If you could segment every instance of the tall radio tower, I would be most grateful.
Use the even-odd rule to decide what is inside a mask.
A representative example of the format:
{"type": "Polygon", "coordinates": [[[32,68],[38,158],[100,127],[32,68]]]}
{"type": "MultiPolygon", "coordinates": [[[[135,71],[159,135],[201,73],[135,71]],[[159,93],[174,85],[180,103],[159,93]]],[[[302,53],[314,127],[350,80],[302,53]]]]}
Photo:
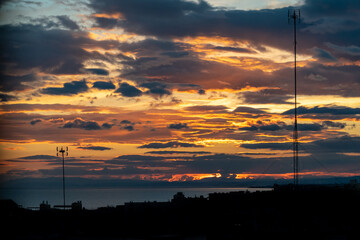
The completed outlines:
{"type": "Polygon", "coordinates": [[[293,22],[294,30],[294,120],[293,141],[293,171],[294,175],[293,177],[294,182],[294,186],[297,186],[299,182],[298,174],[299,172],[298,149],[299,142],[298,141],[298,134],[297,113],[297,87],[296,56],[296,48],[297,44],[296,27],[297,23],[300,23],[300,10],[293,9],[295,10],[288,11],[288,22],[292,21],[293,22]]]}
{"type": "Polygon", "coordinates": [[[68,147],[65,147],[67,148],[61,147],[60,150],[57,146],[56,151],[57,149],[57,156],[59,156],[59,152],[60,153],[62,157],[63,167],[63,207],[64,211],[66,207],[65,194],[65,174],[64,159],[65,155],[68,156],[68,147]]]}

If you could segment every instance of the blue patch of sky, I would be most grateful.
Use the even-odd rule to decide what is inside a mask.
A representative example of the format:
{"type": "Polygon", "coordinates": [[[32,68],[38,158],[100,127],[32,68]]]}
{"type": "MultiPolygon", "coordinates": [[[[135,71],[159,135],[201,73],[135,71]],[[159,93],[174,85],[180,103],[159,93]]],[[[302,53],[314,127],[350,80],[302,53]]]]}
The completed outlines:
{"type": "Polygon", "coordinates": [[[87,0],[44,0],[24,1],[14,0],[12,1],[7,1],[3,3],[0,9],[0,25],[10,24],[31,23],[33,19],[50,17],[57,16],[67,15],[73,20],[77,22],[83,22],[80,18],[84,15],[90,15],[93,11],[86,6],[87,0]],[[79,14],[81,11],[81,15],[79,14]]]}

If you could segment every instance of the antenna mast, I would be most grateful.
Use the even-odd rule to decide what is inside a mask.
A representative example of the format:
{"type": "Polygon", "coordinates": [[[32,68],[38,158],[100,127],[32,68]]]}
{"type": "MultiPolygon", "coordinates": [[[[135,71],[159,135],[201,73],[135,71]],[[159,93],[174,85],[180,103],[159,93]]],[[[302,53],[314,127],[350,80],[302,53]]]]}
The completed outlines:
{"type": "Polygon", "coordinates": [[[68,155],[68,147],[64,148],[65,147],[61,147],[60,150],[57,146],[56,151],[57,149],[57,156],[59,156],[59,152],[61,154],[63,163],[63,207],[64,211],[66,207],[65,194],[65,172],[64,161],[65,153],[67,157],[68,155]]]}
{"type": "Polygon", "coordinates": [[[294,184],[295,188],[298,185],[299,181],[298,173],[299,173],[298,149],[299,142],[298,141],[298,134],[297,113],[297,77],[296,66],[297,68],[296,61],[297,61],[296,56],[297,37],[296,34],[296,26],[297,22],[300,23],[300,10],[295,9],[291,11],[289,9],[288,14],[288,22],[293,21],[294,29],[294,120],[293,141],[293,169],[294,177],[293,175],[294,184]]]}

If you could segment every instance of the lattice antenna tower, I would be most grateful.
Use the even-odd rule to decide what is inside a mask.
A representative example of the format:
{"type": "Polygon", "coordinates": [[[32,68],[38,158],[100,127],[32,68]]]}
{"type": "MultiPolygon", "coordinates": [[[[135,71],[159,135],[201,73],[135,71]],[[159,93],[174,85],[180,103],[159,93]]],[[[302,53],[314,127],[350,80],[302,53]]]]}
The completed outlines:
{"type": "Polygon", "coordinates": [[[56,148],[57,154],[57,156],[61,155],[62,159],[63,167],[63,208],[65,211],[66,206],[65,189],[65,166],[64,161],[65,155],[68,156],[68,147],[58,147],[56,148]]]}
{"type": "Polygon", "coordinates": [[[297,186],[299,183],[299,164],[298,149],[299,145],[298,138],[298,129],[297,96],[297,64],[296,66],[297,61],[296,57],[297,51],[297,36],[296,27],[300,22],[300,10],[298,9],[291,9],[293,10],[288,10],[288,23],[293,23],[294,37],[294,119],[293,140],[293,176],[294,186],[297,186]]]}

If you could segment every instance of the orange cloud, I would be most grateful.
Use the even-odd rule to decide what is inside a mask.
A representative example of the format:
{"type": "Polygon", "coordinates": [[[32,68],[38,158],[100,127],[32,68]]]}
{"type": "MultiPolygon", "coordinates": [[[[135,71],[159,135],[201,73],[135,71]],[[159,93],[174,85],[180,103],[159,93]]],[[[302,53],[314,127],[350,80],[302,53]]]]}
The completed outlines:
{"type": "Polygon", "coordinates": [[[96,13],[91,16],[96,17],[103,18],[112,19],[118,19],[125,20],[125,18],[123,14],[119,12],[115,12],[117,13],[96,13]]]}
{"type": "Polygon", "coordinates": [[[201,180],[207,178],[220,178],[221,176],[221,174],[219,173],[214,173],[212,174],[179,174],[171,175],[173,176],[169,179],[168,180],[169,182],[180,181],[192,181],[201,180]]]}

